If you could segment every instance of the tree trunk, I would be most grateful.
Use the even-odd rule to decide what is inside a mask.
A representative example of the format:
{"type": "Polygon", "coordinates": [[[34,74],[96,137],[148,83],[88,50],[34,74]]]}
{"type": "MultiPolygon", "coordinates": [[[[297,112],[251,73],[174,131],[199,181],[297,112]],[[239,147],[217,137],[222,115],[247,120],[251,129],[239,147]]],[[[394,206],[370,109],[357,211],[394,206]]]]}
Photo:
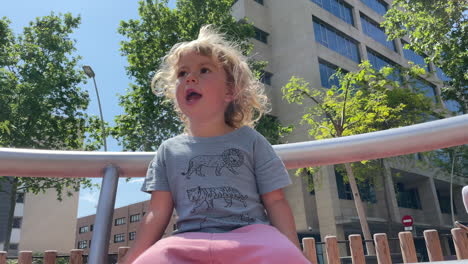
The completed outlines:
{"type": "Polygon", "coordinates": [[[384,161],[383,159],[379,159],[379,163],[381,168],[382,173],[381,176],[383,180],[383,184],[384,194],[385,204],[387,212],[388,218],[387,216],[388,222],[387,220],[388,229],[388,233],[389,237],[393,236],[393,222],[392,215],[389,203],[389,199],[390,199],[388,192],[387,193],[387,188],[390,188],[390,185],[389,187],[386,178],[384,161]]]}
{"type": "Polygon", "coordinates": [[[10,242],[13,224],[15,208],[16,206],[16,200],[17,186],[18,182],[17,178],[13,178],[10,191],[10,206],[7,225],[7,229],[4,246],[4,251],[8,253],[10,245],[10,242]]]}
{"type": "MultiPolygon", "coordinates": [[[[360,196],[357,185],[352,168],[350,163],[345,163],[345,166],[350,185],[353,195],[353,197],[357,211],[361,227],[365,240],[372,240],[372,237],[369,228],[366,215],[360,196]]],[[[368,255],[375,255],[375,248],[372,241],[365,242],[368,255]]]]}

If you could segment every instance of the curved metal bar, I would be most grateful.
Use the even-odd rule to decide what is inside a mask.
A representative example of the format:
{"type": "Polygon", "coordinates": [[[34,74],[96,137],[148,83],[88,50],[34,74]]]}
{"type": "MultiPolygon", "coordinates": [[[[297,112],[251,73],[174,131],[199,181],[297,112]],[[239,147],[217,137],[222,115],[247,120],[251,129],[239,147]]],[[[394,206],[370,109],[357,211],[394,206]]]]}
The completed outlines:
{"type": "MultiPolygon", "coordinates": [[[[288,169],[312,166],[326,165],[388,157],[407,154],[460,145],[468,144],[468,114],[399,128],[358,135],[339,138],[278,145],[273,146],[275,150],[282,159],[288,169]]],[[[102,177],[103,169],[111,163],[118,167],[121,177],[141,177],[145,175],[146,169],[150,161],[155,155],[151,152],[99,152],[39,150],[0,148],[0,175],[27,177],[102,177]]]]}
{"type": "Polygon", "coordinates": [[[357,135],[338,138],[288,144],[276,145],[275,149],[285,164],[288,169],[313,166],[337,164],[365,160],[369,160],[421,152],[450,147],[459,145],[468,144],[468,114],[419,124],[410,126],[357,135]]]}

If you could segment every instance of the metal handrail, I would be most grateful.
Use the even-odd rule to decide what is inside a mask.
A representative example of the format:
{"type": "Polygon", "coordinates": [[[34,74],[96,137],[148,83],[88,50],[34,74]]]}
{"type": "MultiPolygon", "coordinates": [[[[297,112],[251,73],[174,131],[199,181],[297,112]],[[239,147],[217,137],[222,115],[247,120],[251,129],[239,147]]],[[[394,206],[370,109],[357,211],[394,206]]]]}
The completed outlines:
{"type": "MultiPolygon", "coordinates": [[[[115,198],[119,175],[125,177],[141,177],[145,175],[148,164],[155,154],[151,152],[104,152],[60,151],[0,148],[0,175],[4,175],[20,177],[100,177],[104,174],[99,200],[89,259],[90,264],[106,263],[115,198]]],[[[404,127],[364,134],[331,139],[276,145],[274,149],[283,161],[288,169],[322,165],[327,165],[389,157],[426,151],[459,145],[468,144],[468,114],[460,116],[404,127]]]]}
{"type": "MultiPolygon", "coordinates": [[[[460,145],[468,144],[468,114],[419,124],[410,126],[357,135],[338,138],[277,145],[273,148],[281,158],[288,169],[312,166],[327,165],[349,162],[382,158],[420,152],[460,145]]],[[[104,168],[111,164],[119,168],[119,174],[123,177],[143,177],[150,161],[156,153],[150,152],[100,152],[38,150],[26,149],[0,148],[0,175],[5,175],[23,177],[102,177],[104,168]]]]}

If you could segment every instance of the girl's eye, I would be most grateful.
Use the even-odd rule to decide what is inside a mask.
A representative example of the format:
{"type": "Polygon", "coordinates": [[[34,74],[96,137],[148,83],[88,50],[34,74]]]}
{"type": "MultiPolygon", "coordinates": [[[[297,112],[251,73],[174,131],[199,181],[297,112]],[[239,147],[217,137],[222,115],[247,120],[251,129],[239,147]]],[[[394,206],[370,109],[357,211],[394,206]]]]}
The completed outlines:
{"type": "Polygon", "coordinates": [[[205,68],[203,68],[199,71],[202,73],[207,73],[211,72],[210,69],[204,67],[205,68]]]}
{"type": "Polygon", "coordinates": [[[187,75],[187,72],[185,71],[180,71],[179,73],[178,71],[177,77],[183,77],[187,75]]]}

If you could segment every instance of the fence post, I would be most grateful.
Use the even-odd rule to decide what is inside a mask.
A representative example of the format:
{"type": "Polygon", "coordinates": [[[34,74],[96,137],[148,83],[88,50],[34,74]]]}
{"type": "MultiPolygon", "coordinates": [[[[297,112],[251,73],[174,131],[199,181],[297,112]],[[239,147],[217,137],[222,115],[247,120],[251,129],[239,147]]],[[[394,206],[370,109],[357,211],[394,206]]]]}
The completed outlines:
{"type": "Polygon", "coordinates": [[[326,253],[328,261],[328,264],[340,264],[340,258],[338,249],[338,245],[336,236],[327,236],[325,237],[326,249],[326,253]]]}
{"type": "Polygon", "coordinates": [[[374,234],[374,238],[376,249],[377,260],[379,264],[391,264],[392,262],[390,254],[389,246],[387,238],[387,235],[384,233],[376,233],[378,234],[374,234]]]}
{"type": "Polygon", "coordinates": [[[7,252],[3,251],[0,251],[0,264],[6,264],[6,262],[7,252]]]}
{"type": "Polygon", "coordinates": [[[121,262],[128,251],[130,247],[119,247],[118,250],[118,261],[116,262],[120,263],[121,262]]]}
{"type": "Polygon", "coordinates": [[[455,248],[458,261],[459,260],[468,259],[468,240],[466,231],[465,231],[460,228],[453,228],[451,231],[455,248]]]}
{"type": "Polygon", "coordinates": [[[365,260],[363,247],[361,235],[355,234],[349,236],[350,249],[352,261],[353,264],[365,264],[365,260]]]}
{"type": "Polygon", "coordinates": [[[20,251],[18,259],[18,264],[32,264],[32,251],[20,251]]]}
{"type": "Polygon", "coordinates": [[[414,243],[413,236],[411,232],[400,232],[398,235],[400,243],[400,246],[404,263],[414,263],[418,262],[414,243]]]}
{"type": "Polygon", "coordinates": [[[70,259],[69,263],[72,264],[83,264],[83,250],[81,249],[72,249],[70,253],[70,259]]]}
{"type": "Polygon", "coordinates": [[[441,245],[439,238],[438,232],[436,230],[430,229],[432,230],[425,230],[424,232],[424,236],[426,244],[427,252],[429,257],[429,261],[431,262],[438,261],[444,261],[441,245]]]}
{"type": "Polygon", "coordinates": [[[309,261],[313,264],[317,264],[317,260],[315,243],[315,239],[311,237],[307,237],[309,238],[304,238],[302,239],[303,249],[304,254],[309,261]]]}
{"type": "Polygon", "coordinates": [[[44,264],[55,264],[56,262],[57,251],[55,250],[48,250],[44,252],[44,264]]]}

